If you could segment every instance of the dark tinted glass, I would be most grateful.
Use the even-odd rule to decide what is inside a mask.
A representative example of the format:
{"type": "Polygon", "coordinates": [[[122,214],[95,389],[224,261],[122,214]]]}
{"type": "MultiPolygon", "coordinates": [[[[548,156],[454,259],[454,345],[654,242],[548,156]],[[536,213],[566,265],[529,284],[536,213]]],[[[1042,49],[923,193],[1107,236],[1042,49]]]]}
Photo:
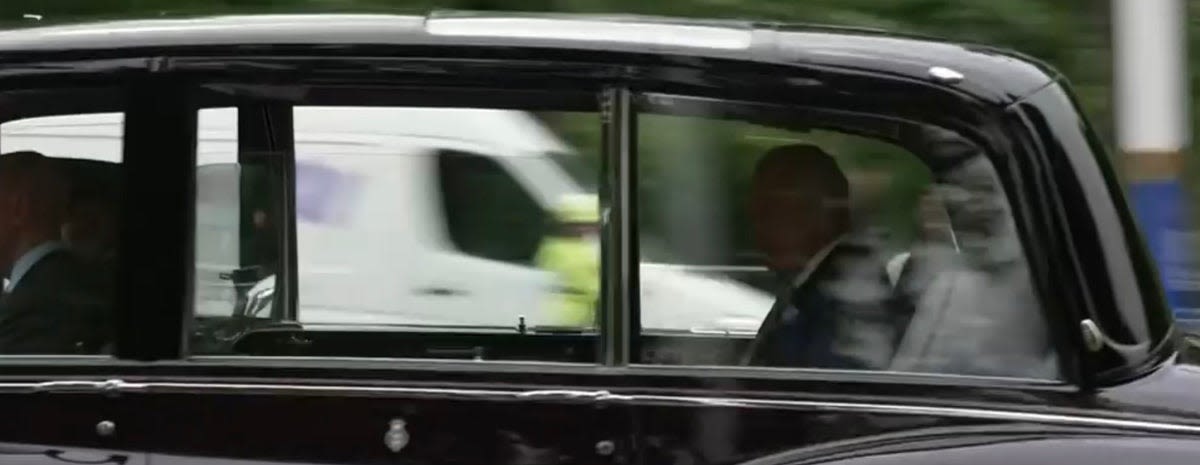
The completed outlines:
{"type": "Polygon", "coordinates": [[[516,180],[510,172],[498,162],[482,156],[463,152],[443,151],[438,154],[440,191],[447,230],[452,241],[463,252],[494,260],[525,264],[531,263],[548,224],[545,212],[516,180]]]}
{"type": "Polygon", "coordinates": [[[257,126],[238,119],[262,115],[233,108],[201,109],[198,146],[196,306],[192,353],[207,355],[372,357],[577,362],[595,362],[595,323],[600,288],[597,197],[574,179],[597,174],[599,118],[589,113],[537,114],[513,110],[388,106],[299,106],[290,107],[294,153],[289,173],[287,144],[267,153],[246,153],[246,136],[263,143],[277,139],[245,132],[279,127],[280,121],[257,126]],[[295,279],[296,305],[289,309],[282,290],[290,277],[295,279]],[[294,247],[295,265],[283,266],[288,248],[294,247]],[[287,194],[294,194],[294,211],[288,212],[287,194]],[[294,243],[285,240],[289,226],[295,229],[294,243]]]}
{"type": "Polygon", "coordinates": [[[120,212],[121,168],[124,114],[120,113],[74,113],[40,114],[45,101],[70,101],[85,109],[94,98],[108,101],[113,92],[57,91],[16,93],[4,96],[7,111],[36,116],[0,122],[0,217],[4,218],[0,233],[0,274],[4,277],[0,300],[0,355],[29,354],[51,354],[92,355],[108,353],[112,349],[113,281],[120,253],[117,238],[120,212]]]}
{"type": "Polygon", "coordinates": [[[896,371],[1043,378],[1058,378],[1057,359],[1028,271],[1007,201],[986,153],[952,132],[914,123],[884,122],[869,115],[814,115],[811,110],[653,95],[644,101],[638,117],[637,187],[639,207],[641,362],[659,364],[720,365],[896,371]]]}

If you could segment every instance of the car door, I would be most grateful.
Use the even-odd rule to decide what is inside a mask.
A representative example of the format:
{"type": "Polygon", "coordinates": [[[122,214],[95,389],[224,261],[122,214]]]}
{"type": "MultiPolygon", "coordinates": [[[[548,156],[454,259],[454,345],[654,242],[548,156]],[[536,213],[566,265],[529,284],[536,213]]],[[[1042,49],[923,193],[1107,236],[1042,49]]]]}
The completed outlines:
{"type": "MultiPolygon", "coordinates": [[[[629,413],[601,389],[611,378],[596,371],[596,335],[570,335],[568,339],[519,328],[516,321],[503,328],[490,315],[512,309],[518,298],[501,296],[514,291],[505,276],[459,266],[435,265],[421,257],[434,255],[438,250],[413,250],[365,239],[424,230],[430,217],[410,214],[417,209],[394,189],[410,189],[413,200],[440,201],[437,184],[411,181],[412,140],[377,143],[377,133],[338,132],[324,144],[307,144],[291,141],[325,136],[292,131],[292,109],[310,102],[275,102],[257,88],[238,92],[239,150],[293,161],[292,167],[243,192],[276,189],[265,198],[288,199],[270,207],[282,213],[284,236],[275,244],[288,266],[280,266],[273,291],[284,310],[278,311],[299,326],[249,331],[226,351],[205,351],[212,344],[194,344],[179,377],[159,375],[123,386],[121,396],[153,416],[142,416],[138,439],[159,463],[219,463],[223,460],[364,463],[397,460],[430,463],[624,463],[632,454],[629,413]],[[409,289],[399,275],[494,289],[463,294],[461,305],[392,297],[409,289]],[[342,260],[361,280],[354,286],[338,287],[336,279],[314,284],[311,267],[327,258],[358,257],[373,261],[342,260]],[[311,222],[319,220],[334,226],[361,228],[360,239],[313,241],[311,222]],[[329,181],[329,171],[359,181],[357,195],[327,190],[316,196],[305,182],[329,181]],[[314,383],[297,378],[289,360],[308,360],[310,368],[334,377],[314,383]],[[366,319],[362,314],[382,311],[390,314],[366,319]],[[253,372],[266,377],[253,381],[242,377],[253,372]],[[436,315],[443,320],[425,322],[422,315],[436,315]],[[389,372],[359,377],[374,371],[371,365],[389,372]],[[528,366],[546,376],[529,377],[528,366]],[[374,147],[369,149],[346,149],[356,144],[374,147]],[[453,350],[482,346],[479,352],[453,350]],[[388,157],[401,163],[370,161],[388,157]],[[319,294],[305,294],[320,285],[319,294]]],[[[332,86],[312,105],[355,107],[332,86]]],[[[447,97],[482,112],[489,111],[487,100],[474,103],[450,92],[447,97]]],[[[508,227],[480,230],[504,240],[508,227]]],[[[192,88],[201,102],[208,88],[192,88]]],[[[240,154],[240,165],[254,161],[240,154]]],[[[385,91],[379,99],[396,101],[385,91]]],[[[514,201],[508,196],[494,206],[514,201]]],[[[230,230],[247,231],[244,224],[230,230]]],[[[197,217],[196,226],[209,222],[197,217]]]]}
{"type": "Polygon", "coordinates": [[[518,393],[506,394],[512,401],[504,402],[499,390],[412,388],[402,390],[374,389],[358,385],[290,388],[276,386],[268,392],[247,386],[216,385],[200,386],[176,385],[157,393],[132,394],[128,397],[142,408],[153,408],[158,415],[137,439],[154,453],[154,463],[189,463],[224,464],[228,460],[298,463],[375,463],[398,460],[431,463],[611,463],[628,452],[627,419],[614,410],[521,398],[518,393]],[[189,418],[185,423],[175,418],[189,418]]]}
{"type": "MultiPolygon", "coordinates": [[[[154,463],[376,463],[399,460],[426,463],[626,463],[632,453],[629,413],[602,391],[607,379],[596,370],[597,353],[584,351],[572,357],[594,363],[563,363],[562,349],[575,343],[548,347],[532,334],[490,331],[481,321],[464,335],[511,351],[486,352],[484,360],[460,360],[457,354],[427,350],[464,334],[447,334],[447,327],[396,326],[351,321],[309,324],[297,302],[295,249],[296,198],[289,104],[265,100],[256,91],[237,95],[245,100],[231,107],[221,91],[161,76],[134,79],[115,90],[107,88],[22,93],[6,106],[27,115],[126,110],[121,157],[119,215],[120,244],[138,244],[118,249],[118,268],[110,275],[116,288],[111,317],[99,329],[110,329],[111,355],[79,354],[75,345],[55,354],[6,354],[0,403],[12,420],[0,428],[0,452],[12,463],[146,463],[149,453],[154,463]],[[236,343],[253,324],[232,332],[198,331],[212,314],[196,312],[200,302],[223,300],[191,291],[194,277],[208,270],[206,260],[245,259],[248,244],[283,251],[274,295],[282,296],[267,314],[273,322],[307,325],[271,353],[238,353],[236,343]],[[205,163],[197,153],[198,113],[207,108],[233,108],[238,113],[237,150],[233,163],[205,163]],[[278,208],[284,223],[269,223],[264,235],[247,240],[257,218],[246,213],[247,192],[265,192],[266,206],[278,208]],[[193,178],[235,178],[237,183],[204,183],[204,192],[218,190],[239,213],[201,207],[193,178]],[[320,356],[301,357],[309,367],[296,371],[292,354],[314,338],[332,348],[320,356]],[[243,177],[245,165],[260,167],[263,159],[285,159],[285,171],[268,162],[267,176],[243,177]],[[421,349],[406,359],[359,355],[365,345],[373,355],[397,347],[421,349]],[[319,339],[324,325],[351,327],[352,339],[319,339]],[[228,233],[240,236],[227,247],[199,248],[195,242],[217,242],[228,233]],[[190,251],[223,249],[224,257],[198,256],[190,251]],[[113,96],[122,96],[121,105],[110,105],[113,96]],[[540,371],[545,378],[530,377],[529,370],[540,371]]],[[[52,139],[63,142],[41,148],[51,154],[76,140],[69,132],[52,139]]],[[[363,299],[347,291],[340,302],[351,308],[363,299]]],[[[217,315],[232,321],[244,316],[233,311],[217,315]]],[[[345,248],[364,245],[347,242],[328,246],[345,248]]],[[[582,337],[595,351],[595,335],[582,337]]]]}
{"type": "MultiPolygon", "coordinates": [[[[124,119],[129,88],[110,84],[0,92],[10,102],[0,120],[0,159],[6,170],[18,170],[34,177],[36,163],[53,171],[33,190],[20,195],[9,189],[8,198],[18,195],[42,205],[36,215],[63,214],[52,219],[61,222],[61,237],[41,237],[49,243],[62,244],[28,266],[30,276],[54,276],[25,302],[52,302],[57,293],[76,292],[88,302],[76,312],[48,327],[54,333],[42,335],[63,342],[48,346],[14,345],[26,330],[37,332],[37,315],[23,312],[48,310],[41,305],[21,307],[13,303],[25,278],[15,283],[9,278],[3,300],[5,350],[0,356],[4,369],[0,400],[6,420],[0,427],[0,462],[18,464],[96,463],[146,464],[145,452],[135,449],[116,427],[137,422],[124,411],[122,400],[104,396],[103,382],[91,378],[95,373],[118,371],[121,360],[80,339],[69,339],[55,333],[82,323],[107,346],[115,341],[114,298],[104,290],[112,287],[113,271],[104,261],[109,257],[122,255],[121,247],[108,239],[120,222],[117,216],[123,205],[117,193],[124,187],[123,172],[124,119]],[[54,263],[77,270],[78,274],[48,274],[54,263]],[[83,284],[97,278],[97,288],[83,284]]],[[[3,226],[5,237],[30,236],[30,230],[11,224],[3,226]]],[[[22,256],[31,254],[27,247],[22,256]]]]}
{"type": "MultiPolygon", "coordinates": [[[[1189,434],[1190,426],[1165,421],[1151,426],[1119,422],[1095,409],[1092,396],[1070,385],[1068,347],[1052,329],[1070,306],[1051,305],[1072,291],[1056,279],[1051,292],[1040,292],[1029,253],[1050,253],[1036,245],[1041,239],[1020,239],[1009,198],[1019,198],[992,162],[1003,149],[967,141],[957,131],[933,125],[894,130],[904,138],[870,130],[877,116],[865,111],[843,119],[810,106],[646,93],[631,97],[636,124],[637,189],[660,193],[638,197],[639,242],[661,244],[685,266],[696,257],[763,246],[764,260],[778,260],[779,244],[759,235],[782,227],[792,215],[809,224],[830,221],[829,209],[853,214],[851,226],[826,239],[824,249],[791,274],[784,269],[781,291],[753,341],[741,347],[732,335],[680,335],[661,330],[646,316],[645,300],[638,302],[641,321],[630,370],[666,375],[681,386],[695,387],[686,396],[671,390],[630,398],[642,446],[638,458],[646,463],[1039,463],[1069,451],[1073,461],[1107,461],[1105,453],[1085,450],[1092,441],[1105,441],[1113,455],[1134,454],[1138,434],[1189,434]],[[715,201],[692,204],[689,216],[656,208],[655,203],[683,202],[694,191],[723,192],[715,201]],[[693,162],[718,165],[689,171],[721,174],[673,180],[660,172],[693,162]],[[908,263],[888,279],[887,266],[897,254],[908,254],[908,263]],[[781,199],[796,194],[822,198],[822,202],[789,204],[781,199]],[[934,161],[952,152],[958,157],[952,165],[934,161]],[[1031,416],[1032,412],[1057,412],[1054,418],[1031,416]],[[762,194],[780,188],[780,197],[762,194]]],[[[1195,445],[1178,443],[1161,451],[1164,461],[1179,461],[1195,445]]],[[[1033,164],[1034,152],[1013,152],[1008,155],[1033,164]]]]}
{"type": "Polygon", "coordinates": [[[145,452],[128,443],[125,430],[118,433],[117,428],[136,424],[136,419],[125,414],[122,407],[122,401],[109,398],[102,394],[98,383],[91,387],[85,382],[59,381],[31,383],[21,390],[11,386],[0,398],[0,403],[12,420],[0,428],[0,460],[4,463],[31,465],[59,465],[67,463],[126,464],[140,465],[147,463],[145,452]]]}

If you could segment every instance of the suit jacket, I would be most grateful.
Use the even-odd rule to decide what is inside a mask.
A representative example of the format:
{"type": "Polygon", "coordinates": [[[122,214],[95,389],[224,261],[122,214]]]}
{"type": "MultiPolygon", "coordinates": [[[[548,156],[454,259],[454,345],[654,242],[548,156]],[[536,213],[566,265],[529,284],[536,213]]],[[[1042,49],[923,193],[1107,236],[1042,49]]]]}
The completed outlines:
{"type": "Polygon", "coordinates": [[[101,284],[105,276],[74,253],[63,248],[49,253],[29,269],[13,289],[0,297],[0,354],[61,354],[96,353],[111,335],[109,320],[112,301],[106,287],[101,284]]]}
{"type": "Polygon", "coordinates": [[[759,331],[749,358],[751,365],[840,369],[886,369],[911,314],[910,310],[898,303],[886,274],[884,263],[871,247],[844,241],[832,249],[803,282],[791,286],[777,299],[759,331]]]}

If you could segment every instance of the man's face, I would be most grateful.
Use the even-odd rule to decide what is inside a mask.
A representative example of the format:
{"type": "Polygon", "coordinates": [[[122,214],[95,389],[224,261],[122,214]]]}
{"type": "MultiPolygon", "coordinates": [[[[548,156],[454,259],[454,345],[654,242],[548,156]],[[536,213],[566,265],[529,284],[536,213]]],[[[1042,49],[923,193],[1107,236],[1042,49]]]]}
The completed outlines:
{"type": "Polygon", "coordinates": [[[96,203],[91,203],[74,210],[68,220],[64,232],[64,238],[79,252],[91,257],[102,257],[110,252],[115,248],[116,236],[115,212],[109,206],[96,203]]]}
{"type": "Polygon", "coordinates": [[[35,211],[39,207],[35,204],[35,200],[22,182],[12,182],[7,185],[0,185],[0,249],[8,253],[13,251],[21,237],[33,226],[35,211]]]}
{"type": "Polygon", "coordinates": [[[0,255],[5,262],[2,266],[12,267],[11,261],[24,252],[40,243],[60,239],[62,226],[65,221],[65,210],[68,184],[59,172],[40,155],[33,152],[15,152],[0,156],[0,192],[0,255]]]}
{"type": "Polygon", "coordinates": [[[756,244],[766,256],[767,265],[774,270],[783,271],[801,269],[813,255],[829,242],[832,228],[819,183],[804,179],[805,175],[793,167],[782,167],[772,170],[764,170],[757,175],[751,190],[749,210],[756,244]]]}

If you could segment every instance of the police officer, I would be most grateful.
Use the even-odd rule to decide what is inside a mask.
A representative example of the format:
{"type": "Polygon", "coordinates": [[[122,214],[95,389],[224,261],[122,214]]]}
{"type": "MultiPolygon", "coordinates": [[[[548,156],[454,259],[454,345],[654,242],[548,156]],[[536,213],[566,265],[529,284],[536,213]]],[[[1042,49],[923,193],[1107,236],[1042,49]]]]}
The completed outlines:
{"type": "Polygon", "coordinates": [[[599,278],[599,245],[597,237],[599,216],[596,196],[591,195],[572,195],[562,198],[552,213],[554,224],[550,233],[543,239],[536,257],[538,268],[552,273],[557,285],[551,293],[550,318],[554,326],[577,327],[594,327],[600,285],[599,278]]]}

